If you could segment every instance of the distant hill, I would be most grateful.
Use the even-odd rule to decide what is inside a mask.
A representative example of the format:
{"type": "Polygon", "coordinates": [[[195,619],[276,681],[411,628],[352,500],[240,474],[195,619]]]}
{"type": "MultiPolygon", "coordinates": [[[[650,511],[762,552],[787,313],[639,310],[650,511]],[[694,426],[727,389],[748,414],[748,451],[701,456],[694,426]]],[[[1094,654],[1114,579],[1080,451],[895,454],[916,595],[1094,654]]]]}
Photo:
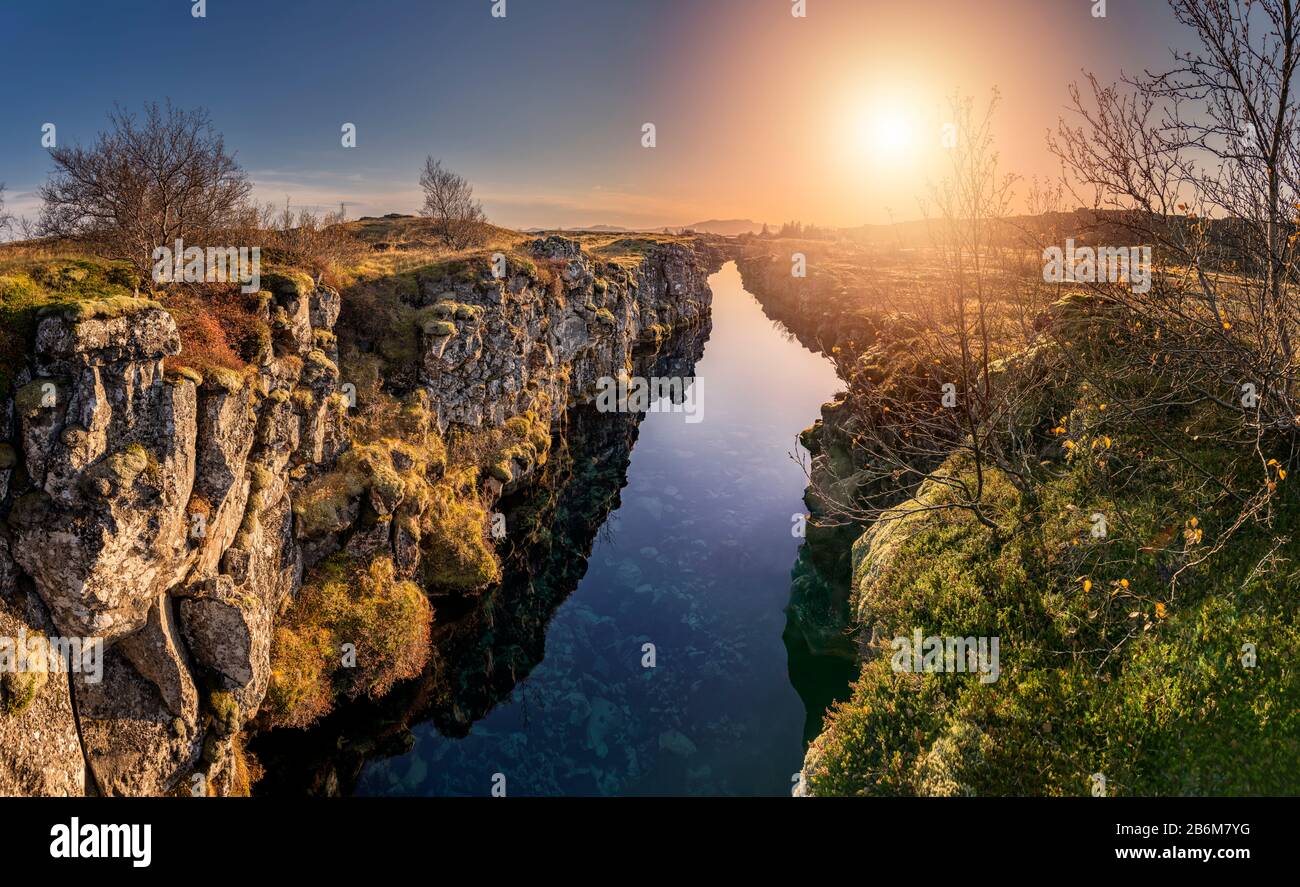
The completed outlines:
{"type": "MultiPolygon", "coordinates": [[[[736,236],[743,233],[757,233],[762,230],[763,224],[749,219],[712,219],[682,226],[655,226],[631,227],[603,224],[583,226],[571,226],[561,230],[576,232],[605,233],[678,233],[686,230],[725,236],[736,236]]],[[[530,233],[556,229],[531,228],[526,230],[530,233]]]]}
{"type": "Polygon", "coordinates": [[[709,233],[726,236],[734,236],[744,233],[759,233],[764,224],[747,219],[712,219],[683,226],[684,229],[691,230],[702,233],[709,233]]]}

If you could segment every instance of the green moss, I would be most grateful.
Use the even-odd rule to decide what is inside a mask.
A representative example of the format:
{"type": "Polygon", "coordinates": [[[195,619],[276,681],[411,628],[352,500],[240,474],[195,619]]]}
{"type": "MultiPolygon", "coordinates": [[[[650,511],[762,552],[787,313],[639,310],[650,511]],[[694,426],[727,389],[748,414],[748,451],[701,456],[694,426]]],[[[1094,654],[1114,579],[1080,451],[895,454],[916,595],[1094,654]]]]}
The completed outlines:
{"type": "Polygon", "coordinates": [[[103,459],[84,475],[82,481],[86,488],[105,496],[127,490],[132,487],[141,476],[146,474],[155,475],[158,470],[158,464],[155,456],[139,444],[132,444],[120,451],[112,454],[103,459]]]}
{"type": "Polygon", "coordinates": [[[251,467],[250,474],[250,494],[255,495],[259,494],[263,491],[272,487],[275,483],[276,479],[275,474],[264,466],[259,464],[255,464],[251,467]]]}
{"type": "Polygon", "coordinates": [[[293,391],[292,398],[296,410],[301,414],[308,414],[314,411],[316,404],[315,395],[310,389],[302,388],[298,388],[293,391]]]}
{"type": "Polygon", "coordinates": [[[50,304],[41,309],[41,315],[59,314],[68,319],[80,322],[96,319],[110,319],[129,316],[148,310],[162,310],[162,306],[159,302],[149,299],[123,295],[97,299],[50,304]]]}
{"type": "MultiPolygon", "coordinates": [[[[850,700],[836,707],[810,751],[805,775],[815,794],[1087,794],[1092,773],[1105,772],[1110,794],[1279,794],[1300,786],[1299,676],[1280,667],[1300,655],[1300,633],[1287,574],[1256,570],[1267,554],[1293,560],[1300,552],[1291,528],[1300,520],[1300,498],[1287,489],[1275,505],[1273,527],[1243,527],[1220,553],[1181,576],[1176,596],[1170,597],[1169,575],[1199,557],[1214,533],[1232,521],[1232,512],[1189,463],[1141,458],[1155,423],[1146,415],[1140,423],[1106,428],[1114,446],[1094,449],[1039,479],[1037,501],[1027,505],[997,472],[986,473],[987,512],[1005,531],[995,536],[965,509],[937,509],[952,492],[933,484],[860,539],[854,550],[854,603],[859,621],[887,642],[920,628],[926,636],[999,637],[1001,677],[989,684],[970,674],[895,674],[886,649],[867,656],[850,700]],[[1249,669],[1240,661],[1246,641],[1276,657],[1249,669]],[[1109,516],[1109,534],[1093,536],[1090,514],[1109,516]],[[1183,534],[1191,526],[1205,531],[1205,544],[1183,534]],[[1106,459],[1123,460],[1122,468],[1109,469],[1106,459]]],[[[1208,441],[1195,459],[1230,477],[1231,452],[1208,441]]],[[[1070,433],[1083,442],[1100,430],[1071,425],[1070,433]]],[[[969,477],[969,466],[952,463],[946,467],[969,477]]]]}
{"type": "Polygon", "coordinates": [[[368,477],[359,467],[355,459],[348,459],[346,453],[336,469],[323,475],[314,481],[294,499],[293,504],[297,532],[305,538],[315,538],[347,529],[354,519],[353,502],[367,489],[368,477]]]}
{"type": "Polygon", "coordinates": [[[357,513],[356,500],[369,491],[391,513],[408,497],[420,496],[428,489],[430,474],[440,470],[446,454],[441,441],[435,438],[421,448],[396,438],[383,438],[369,443],[357,443],[339,458],[335,469],[316,478],[294,500],[294,510],[298,533],[307,538],[316,538],[349,528],[357,513]]]}
{"type": "Polygon", "coordinates": [[[210,388],[230,392],[236,392],[242,390],[249,384],[251,373],[241,372],[223,367],[213,365],[204,367],[200,381],[210,388]]]}
{"type": "Polygon", "coordinates": [[[277,270],[261,273],[261,282],[266,290],[277,296],[289,298],[305,297],[315,290],[315,286],[310,276],[302,272],[291,270],[277,270]]]}
{"type": "Polygon", "coordinates": [[[502,459],[489,467],[487,472],[490,476],[504,484],[510,483],[513,479],[513,473],[511,467],[510,461],[506,459],[502,459]]]}
{"type": "Polygon", "coordinates": [[[236,734],[241,729],[243,720],[241,708],[237,701],[231,693],[223,691],[219,691],[211,694],[209,698],[208,705],[213,717],[213,724],[216,734],[222,738],[228,738],[236,734]]]}
{"type": "Polygon", "coordinates": [[[480,590],[500,579],[500,567],[494,551],[487,540],[488,513],[476,493],[476,471],[464,470],[451,475],[431,489],[428,508],[422,519],[421,572],[425,584],[440,590],[464,593],[480,590]]]}
{"type": "Polygon", "coordinates": [[[596,313],[596,319],[600,322],[608,326],[612,326],[616,325],[616,319],[610,310],[606,308],[601,308],[596,313]]]}
{"type": "MultiPolygon", "coordinates": [[[[281,624],[276,629],[272,645],[270,676],[263,709],[273,724],[288,727],[308,727],[332,708],[334,699],[331,676],[336,665],[338,652],[331,632],[323,626],[311,624],[300,616],[293,625],[281,624]]],[[[289,610],[290,619],[295,615],[296,605],[289,610]]]]}
{"type": "Polygon", "coordinates": [[[436,321],[427,325],[426,330],[428,335],[436,337],[446,337],[455,335],[458,331],[456,325],[448,321],[436,321]]]}
{"type": "Polygon", "coordinates": [[[67,312],[75,317],[84,312],[88,316],[111,315],[124,305],[143,306],[148,301],[131,299],[135,276],[121,264],[85,257],[60,257],[51,259],[28,259],[0,260],[0,397],[5,394],[29,353],[37,324],[43,311],[67,312]],[[83,309],[77,306],[82,302],[95,303],[95,307],[83,309]]]}
{"type": "Polygon", "coordinates": [[[184,382],[189,382],[197,385],[203,383],[203,375],[191,368],[186,366],[168,366],[165,371],[165,378],[170,382],[177,384],[184,382]]]}
{"type": "Polygon", "coordinates": [[[54,380],[46,378],[37,378],[17,391],[15,395],[15,408],[21,416],[32,417],[36,415],[43,409],[47,409],[54,405],[49,402],[48,396],[52,391],[46,386],[54,385],[52,392],[56,403],[59,395],[58,383],[54,380]]]}
{"type": "Polygon", "coordinates": [[[12,469],[18,462],[17,454],[11,445],[4,443],[0,443],[0,470],[12,469]]]}
{"type": "Polygon", "coordinates": [[[273,337],[270,327],[264,323],[258,322],[254,327],[251,335],[245,346],[245,357],[254,363],[259,365],[264,364],[273,358],[273,337]]]}
{"type": "Polygon", "coordinates": [[[43,669],[35,669],[30,671],[0,673],[0,704],[4,713],[10,716],[18,716],[32,703],[48,681],[48,673],[43,669]]]}

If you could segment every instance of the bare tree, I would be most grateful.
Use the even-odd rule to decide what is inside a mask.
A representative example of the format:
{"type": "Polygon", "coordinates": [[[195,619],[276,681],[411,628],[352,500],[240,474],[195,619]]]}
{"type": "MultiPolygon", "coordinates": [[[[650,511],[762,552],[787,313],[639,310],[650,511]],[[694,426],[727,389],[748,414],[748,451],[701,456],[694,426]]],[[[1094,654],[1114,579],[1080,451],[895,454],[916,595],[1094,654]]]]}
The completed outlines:
{"type": "Polygon", "coordinates": [[[108,256],[129,261],[144,279],[150,270],[153,250],[181,239],[196,247],[228,230],[237,220],[251,187],[244,173],[225,150],[222,137],[212,129],[207,111],[177,109],[168,104],[147,103],[140,118],[118,107],[109,114],[110,127],[88,148],[77,145],[50,150],[56,169],[40,191],[44,204],[40,228],[42,234],[88,241],[108,256]]]}
{"type": "Polygon", "coordinates": [[[876,342],[881,357],[851,355],[839,360],[841,375],[849,382],[851,418],[846,428],[854,454],[853,478],[838,477],[827,460],[808,473],[816,497],[825,505],[825,523],[887,521],[904,515],[893,507],[925,480],[941,488],[943,494],[918,508],[963,508],[996,534],[999,529],[985,503],[989,470],[998,469],[1025,497],[1033,494],[1032,468],[1037,462],[1031,429],[1024,426],[1028,403],[1048,385],[1047,375],[1028,364],[1008,373],[1005,359],[1025,350],[1031,333],[1021,325],[1005,242],[1006,222],[1014,176],[999,173],[991,126],[997,94],[979,114],[970,98],[953,97],[951,112],[960,137],[951,150],[948,174],[933,190],[926,208],[939,282],[938,289],[907,304],[895,305],[888,341],[876,342]]]}
{"type": "Polygon", "coordinates": [[[443,167],[441,161],[428,156],[419,182],[426,196],[421,214],[434,220],[436,233],[450,246],[459,248],[469,245],[473,241],[478,225],[486,220],[481,204],[473,198],[472,188],[465,178],[443,167]]]}
{"type": "MultiPolygon", "coordinates": [[[[1149,293],[1102,281],[1088,286],[1099,299],[1121,310],[1116,329],[1141,327],[1146,337],[1129,336],[1092,380],[1101,391],[1128,393],[1125,409],[1136,418],[1170,408],[1215,410],[1224,422],[1222,436],[1259,461],[1258,488],[1221,490],[1242,502],[1241,519],[1267,520],[1277,472],[1291,466],[1300,425],[1300,362],[1295,353],[1300,316],[1296,206],[1300,201],[1300,119],[1293,84],[1300,61],[1300,2],[1296,0],[1168,0],[1173,13],[1195,35],[1199,48],[1175,52],[1169,69],[1124,78],[1120,84],[1106,86],[1089,74],[1087,89],[1071,88],[1073,120],[1062,121],[1048,143],[1063,163],[1073,192],[1145,243],[1154,244],[1160,267],[1149,293]]],[[[1195,464],[1186,443],[1153,434],[1152,444],[1167,457],[1195,464]]],[[[1206,476],[1207,483],[1224,487],[1222,479],[1206,476]]]]}

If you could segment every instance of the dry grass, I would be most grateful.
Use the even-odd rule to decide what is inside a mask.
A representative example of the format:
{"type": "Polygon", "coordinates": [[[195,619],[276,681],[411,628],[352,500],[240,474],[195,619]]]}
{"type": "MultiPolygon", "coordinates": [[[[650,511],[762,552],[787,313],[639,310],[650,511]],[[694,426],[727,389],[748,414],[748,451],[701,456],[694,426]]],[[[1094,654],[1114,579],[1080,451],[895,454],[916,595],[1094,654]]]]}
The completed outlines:
{"type": "Polygon", "coordinates": [[[472,246],[462,249],[453,249],[446,246],[435,232],[431,220],[416,216],[368,217],[345,223],[340,227],[369,247],[369,253],[354,267],[341,270],[338,276],[338,286],[349,286],[361,281],[400,275],[426,266],[493,252],[510,253],[530,239],[529,235],[484,223],[480,225],[472,246]]]}

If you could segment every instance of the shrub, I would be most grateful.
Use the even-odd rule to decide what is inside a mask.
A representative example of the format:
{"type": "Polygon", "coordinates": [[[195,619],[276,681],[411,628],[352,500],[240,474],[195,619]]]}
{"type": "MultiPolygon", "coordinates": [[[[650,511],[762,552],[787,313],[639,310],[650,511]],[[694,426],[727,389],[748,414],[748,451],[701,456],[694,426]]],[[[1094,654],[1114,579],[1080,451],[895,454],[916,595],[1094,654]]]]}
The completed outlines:
{"type": "Polygon", "coordinates": [[[390,557],[376,557],[367,565],[345,554],[336,554],[312,569],[276,634],[272,652],[272,675],[267,694],[267,711],[273,725],[306,727],[330,710],[337,695],[379,697],[398,681],[418,676],[430,654],[431,607],[421,589],[411,581],[399,579],[390,557]],[[355,667],[343,667],[343,647],[347,643],[355,646],[355,667]]]}
{"type": "Polygon", "coordinates": [[[421,572],[424,583],[439,590],[463,593],[480,590],[500,579],[500,567],[494,551],[486,539],[488,514],[477,494],[476,485],[477,472],[471,469],[459,471],[434,487],[431,492],[429,507],[423,521],[421,572]]]}
{"type": "MultiPolygon", "coordinates": [[[[284,624],[276,628],[271,653],[271,674],[263,708],[274,726],[308,727],[332,708],[334,695],[330,678],[334,664],[340,660],[331,634],[324,626],[301,624],[303,620],[296,619],[294,624],[284,624]]],[[[296,603],[289,614],[299,609],[296,603]]]]}

